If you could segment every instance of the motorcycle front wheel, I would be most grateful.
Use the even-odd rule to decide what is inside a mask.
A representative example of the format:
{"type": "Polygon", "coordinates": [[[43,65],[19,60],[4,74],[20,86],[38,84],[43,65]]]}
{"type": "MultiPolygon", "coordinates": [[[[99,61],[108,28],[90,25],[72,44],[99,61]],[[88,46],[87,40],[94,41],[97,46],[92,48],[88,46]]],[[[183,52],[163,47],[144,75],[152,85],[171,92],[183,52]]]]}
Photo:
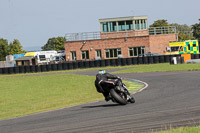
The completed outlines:
{"type": "Polygon", "coordinates": [[[122,105],[126,105],[127,103],[126,96],[123,94],[119,94],[113,89],[111,89],[110,92],[111,96],[115,99],[116,102],[122,105]]]}

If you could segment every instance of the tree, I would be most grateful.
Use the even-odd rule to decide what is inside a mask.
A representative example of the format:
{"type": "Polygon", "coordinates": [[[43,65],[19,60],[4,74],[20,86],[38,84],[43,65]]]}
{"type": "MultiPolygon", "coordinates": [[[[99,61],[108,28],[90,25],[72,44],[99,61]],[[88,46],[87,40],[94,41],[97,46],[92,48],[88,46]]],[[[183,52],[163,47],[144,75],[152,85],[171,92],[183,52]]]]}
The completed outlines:
{"type": "Polygon", "coordinates": [[[10,55],[17,54],[21,54],[26,52],[26,51],[22,49],[22,46],[20,42],[18,41],[20,40],[14,39],[14,41],[10,43],[9,48],[9,53],[10,55]]]}
{"type": "Polygon", "coordinates": [[[189,40],[193,39],[192,31],[192,27],[185,24],[181,25],[176,23],[174,23],[171,25],[176,27],[176,30],[178,34],[178,40],[180,41],[189,40]]]}
{"type": "Polygon", "coordinates": [[[199,23],[197,23],[193,25],[192,24],[193,34],[194,38],[198,39],[199,43],[200,41],[200,20],[199,18],[199,23]]]}
{"type": "Polygon", "coordinates": [[[4,61],[6,56],[8,55],[9,45],[8,46],[8,41],[6,39],[0,38],[0,61],[4,61]]]}
{"type": "Polygon", "coordinates": [[[66,40],[66,38],[64,37],[56,37],[58,38],[52,37],[54,38],[49,38],[47,42],[44,46],[41,47],[43,51],[44,50],[56,50],[57,51],[61,50],[65,50],[64,44],[66,40]]]}
{"type": "Polygon", "coordinates": [[[167,20],[164,19],[155,21],[154,22],[151,26],[150,24],[150,27],[161,27],[166,26],[170,26],[172,25],[168,24],[167,20]]]}

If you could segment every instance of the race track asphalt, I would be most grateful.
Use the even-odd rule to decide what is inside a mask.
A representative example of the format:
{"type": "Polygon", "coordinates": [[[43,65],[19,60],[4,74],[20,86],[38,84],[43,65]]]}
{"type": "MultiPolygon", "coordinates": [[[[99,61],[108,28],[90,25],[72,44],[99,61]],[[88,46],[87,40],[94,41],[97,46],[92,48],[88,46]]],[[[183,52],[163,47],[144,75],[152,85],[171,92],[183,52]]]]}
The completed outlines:
{"type": "MultiPolygon", "coordinates": [[[[194,71],[190,72],[169,72],[147,73],[139,73],[135,74],[131,73],[127,74],[116,74],[124,78],[138,79],[147,83],[148,87],[141,92],[134,94],[136,103],[123,106],[110,102],[100,101],[62,109],[53,111],[40,113],[27,116],[0,121],[0,133],[80,133],[133,133],[148,132],[168,129],[169,127],[190,126],[198,126],[200,122],[200,71],[194,71]]],[[[95,75],[95,70],[90,72],[77,72],[80,74],[95,75]]]]}

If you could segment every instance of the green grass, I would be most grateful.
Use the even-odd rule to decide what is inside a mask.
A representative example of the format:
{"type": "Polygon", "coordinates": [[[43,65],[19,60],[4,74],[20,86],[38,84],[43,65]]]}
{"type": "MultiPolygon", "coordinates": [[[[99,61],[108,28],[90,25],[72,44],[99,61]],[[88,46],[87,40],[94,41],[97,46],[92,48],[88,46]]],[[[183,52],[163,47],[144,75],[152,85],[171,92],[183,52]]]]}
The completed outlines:
{"type": "Polygon", "coordinates": [[[71,74],[67,74],[63,75],[58,75],[40,76],[18,77],[4,76],[0,76],[0,119],[2,119],[30,114],[64,107],[95,101],[103,98],[101,94],[97,93],[95,88],[94,83],[95,78],[88,76],[82,76],[71,74]]]}
{"type": "MultiPolygon", "coordinates": [[[[33,76],[15,76],[9,75],[11,76],[1,75],[0,78],[0,119],[4,119],[14,117],[26,115],[34,113],[46,111],[56,109],[72,106],[84,103],[93,102],[98,100],[102,100],[104,99],[103,95],[97,92],[94,84],[95,76],[84,76],[72,74],[58,74],[60,75],[55,75],[33,76]]],[[[139,84],[142,87],[139,83],[134,83],[129,81],[125,81],[128,87],[131,85],[133,89],[134,87],[136,92],[139,88],[139,84]]]]}
{"type": "Polygon", "coordinates": [[[168,131],[154,132],[152,133],[200,133],[200,127],[183,127],[181,128],[168,130],[168,131]]]}
{"type": "Polygon", "coordinates": [[[114,72],[115,73],[136,73],[151,72],[162,72],[177,71],[199,71],[200,69],[200,64],[183,64],[171,65],[167,63],[162,63],[164,64],[160,64],[144,65],[135,65],[134,68],[126,69],[127,70],[122,70],[114,72]]]}

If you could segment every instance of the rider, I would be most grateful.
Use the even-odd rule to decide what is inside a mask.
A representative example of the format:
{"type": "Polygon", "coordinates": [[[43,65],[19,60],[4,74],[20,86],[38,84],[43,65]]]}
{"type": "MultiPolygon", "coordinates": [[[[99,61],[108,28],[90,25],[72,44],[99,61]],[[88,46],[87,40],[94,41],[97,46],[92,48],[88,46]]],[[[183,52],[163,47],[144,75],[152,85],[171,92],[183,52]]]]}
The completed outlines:
{"type": "MultiPolygon", "coordinates": [[[[117,82],[116,84],[121,87],[122,85],[122,81],[120,77],[110,74],[105,72],[105,70],[99,70],[98,74],[96,74],[96,78],[95,83],[96,88],[99,93],[103,93],[104,96],[106,101],[109,101],[111,99],[109,95],[109,92],[102,90],[104,89],[100,86],[102,85],[106,82],[104,81],[108,81],[108,79],[112,79],[116,81],[117,82]]],[[[126,88],[124,88],[126,95],[130,96],[132,98],[130,95],[130,94],[126,88]]]]}

